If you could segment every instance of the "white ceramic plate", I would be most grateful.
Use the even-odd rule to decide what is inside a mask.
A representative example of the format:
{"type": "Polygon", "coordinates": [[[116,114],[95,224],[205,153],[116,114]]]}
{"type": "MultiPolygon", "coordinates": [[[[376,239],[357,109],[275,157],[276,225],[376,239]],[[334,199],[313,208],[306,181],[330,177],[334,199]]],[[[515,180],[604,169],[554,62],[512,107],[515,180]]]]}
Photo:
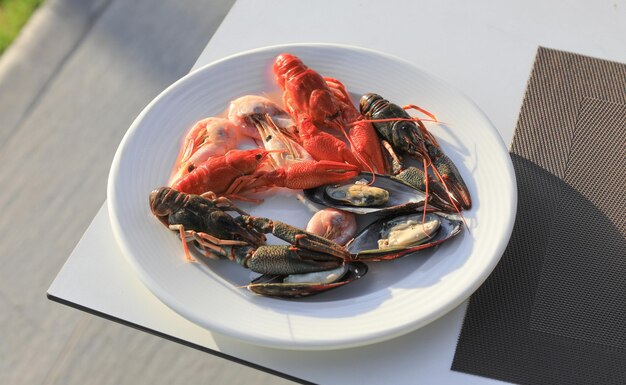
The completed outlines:
{"type": "MultiPolygon", "coordinates": [[[[358,346],[393,338],[423,326],[450,311],[477,289],[496,265],[509,239],[516,210],[516,191],[514,175],[507,149],[493,126],[473,102],[443,82],[407,62],[379,52],[347,46],[308,44],[263,48],[224,58],[185,76],[154,99],[137,118],[124,137],[113,161],[108,184],[108,204],[114,233],[125,255],[148,288],[169,307],[193,322],[214,331],[255,344],[288,349],[334,349],[358,346]],[[299,55],[305,63],[325,76],[339,78],[353,94],[376,92],[398,104],[418,104],[432,112],[446,125],[430,125],[445,151],[459,168],[473,197],[473,209],[463,214],[471,230],[433,251],[391,262],[372,264],[366,277],[344,287],[304,300],[279,300],[257,296],[239,287],[249,281],[249,271],[227,261],[218,261],[210,268],[184,261],[180,240],[151,215],[148,204],[149,191],[166,184],[185,132],[198,119],[223,113],[230,100],[246,94],[278,93],[271,72],[271,64],[276,55],[284,51],[299,55]]],[[[303,228],[312,214],[291,192],[279,192],[258,206],[242,205],[254,215],[275,218],[303,228]]]]}

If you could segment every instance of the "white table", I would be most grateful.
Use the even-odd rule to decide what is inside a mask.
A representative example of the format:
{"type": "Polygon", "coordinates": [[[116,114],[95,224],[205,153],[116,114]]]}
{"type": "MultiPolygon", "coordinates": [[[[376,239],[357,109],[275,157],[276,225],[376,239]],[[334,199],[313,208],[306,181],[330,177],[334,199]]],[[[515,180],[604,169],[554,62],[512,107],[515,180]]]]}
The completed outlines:
{"type": "MultiPolygon", "coordinates": [[[[361,0],[300,2],[281,0],[268,1],[238,0],[195,64],[194,69],[231,53],[268,45],[299,42],[321,42],[359,45],[393,54],[413,62],[423,69],[454,85],[477,103],[490,118],[507,144],[511,142],[518,112],[537,47],[541,45],[626,63],[626,3],[606,1],[560,3],[556,1],[521,1],[510,4],[489,1],[459,2],[398,1],[366,2],[361,0]]],[[[49,289],[47,294],[51,299],[213,354],[300,382],[331,383],[366,383],[487,384],[499,381],[453,372],[450,368],[466,305],[462,305],[426,327],[390,341],[353,349],[323,352],[286,351],[259,347],[240,342],[196,326],[165,306],[145,288],[119,250],[109,225],[108,213],[105,203],[49,289]]]]}

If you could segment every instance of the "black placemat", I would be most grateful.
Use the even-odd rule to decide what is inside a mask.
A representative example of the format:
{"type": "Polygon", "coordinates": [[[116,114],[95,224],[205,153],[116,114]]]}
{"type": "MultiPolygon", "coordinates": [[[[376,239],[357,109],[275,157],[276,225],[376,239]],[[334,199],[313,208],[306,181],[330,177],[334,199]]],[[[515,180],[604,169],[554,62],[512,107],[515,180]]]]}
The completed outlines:
{"type": "Polygon", "coordinates": [[[511,155],[518,183],[518,212],[510,242],[499,264],[483,286],[471,297],[452,366],[453,370],[524,384],[626,384],[626,351],[610,346],[534,330],[529,327],[533,302],[538,285],[544,257],[560,196],[571,187],[563,181],[580,105],[583,98],[587,97],[622,103],[626,102],[626,65],[540,47],[528,84],[511,148],[511,155]]]}
{"type": "Polygon", "coordinates": [[[530,319],[530,329],[619,348],[626,348],[626,105],[595,99],[584,98],[581,105],[564,179],[569,188],[563,190],[555,216],[544,258],[542,271],[530,319]]]}

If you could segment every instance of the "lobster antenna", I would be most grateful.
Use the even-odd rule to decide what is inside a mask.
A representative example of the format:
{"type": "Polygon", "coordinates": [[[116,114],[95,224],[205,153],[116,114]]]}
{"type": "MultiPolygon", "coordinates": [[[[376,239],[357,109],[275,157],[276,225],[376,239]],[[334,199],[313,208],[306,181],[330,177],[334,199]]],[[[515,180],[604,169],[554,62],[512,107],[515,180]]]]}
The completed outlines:
{"type": "Polygon", "coordinates": [[[423,224],[425,221],[429,192],[429,187],[428,170],[431,166],[437,178],[442,184],[448,196],[450,202],[459,216],[460,216],[468,232],[470,232],[469,227],[461,211],[455,203],[455,200],[450,192],[444,179],[441,175],[424,149],[424,153],[422,155],[424,168],[425,188],[425,201],[424,212],[422,220],[423,224]],[[426,159],[429,159],[427,164],[426,159]]]}
{"type": "Polygon", "coordinates": [[[461,211],[457,206],[455,203],[455,200],[450,192],[444,179],[440,174],[436,167],[433,164],[433,170],[435,174],[444,187],[445,190],[448,196],[450,202],[453,206],[455,210],[461,217],[464,224],[467,229],[468,233],[470,231],[469,227],[461,211]]]}
{"type": "Polygon", "coordinates": [[[186,161],[190,158],[194,151],[195,144],[195,140],[190,138],[187,138],[184,143],[180,161],[181,163],[186,161]]]}
{"type": "MultiPolygon", "coordinates": [[[[266,139],[269,134],[268,132],[269,128],[264,124],[263,120],[260,119],[256,117],[252,117],[251,119],[254,124],[257,128],[261,137],[261,139],[264,143],[264,139],[265,137],[266,139]]],[[[269,163],[271,164],[274,169],[278,167],[278,165],[275,160],[271,157],[269,157],[269,163]]],[[[255,142],[256,144],[256,139],[255,142]]]]}
{"type": "Polygon", "coordinates": [[[402,107],[402,109],[406,110],[410,109],[414,109],[424,114],[435,121],[435,122],[439,122],[435,115],[431,113],[425,109],[413,104],[409,104],[402,107]]]}
{"type": "Polygon", "coordinates": [[[438,142],[434,136],[427,129],[423,123],[419,118],[415,118],[415,122],[419,128],[423,136],[436,147],[440,149],[441,148],[438,142]]]}
{"type": "Polygon", "coordinates": [[[428,156],[428,161],[429,163],[427,165],[427,157],[423,157],[424,176],[425,182],[425,202],[423,210],[422,225],[424,224],[426,216],[429,196],[429,190],[428,169],[429,167],[432,163],[429,157],[428,156]]]}
{"type": "Polygon", "coordinates": [[[298,155],[291,140],[280,130],[269,114],[265,113],[265,120],[270,124],[266,128],[269,133],[278,137],[281,142],[286,146],[288,154],[292,156],[294,160],[298,159],[298,155]]]}

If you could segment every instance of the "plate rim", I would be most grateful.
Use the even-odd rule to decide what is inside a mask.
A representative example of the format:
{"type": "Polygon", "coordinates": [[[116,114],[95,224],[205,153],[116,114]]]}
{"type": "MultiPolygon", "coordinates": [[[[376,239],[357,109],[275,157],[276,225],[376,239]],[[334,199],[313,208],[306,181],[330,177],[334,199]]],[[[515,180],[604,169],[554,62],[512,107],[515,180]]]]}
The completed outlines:
{"type": "Polygon", "coordinates": [[[510,239],[517,211],[517,187],[515,174],[508,150],[500,134],[487,116],[474,101],[462,92],[442,79],[405,59],[380,51],[353,45],[325,43],[291,43],[266,46],[235,53],[213,61],[194,70],[177,80],[156,96],[138,115],[124,135],[117,149],[112,162],[107,183],[107,207],[114,236],[126,260],[130,263],[144,285],[165,305],[200,327],[206,328],[203,323],[198,323],[193,315],[183,309],[175,309],[171,304],[176,303],[176,299],[171,297],[144,269],[128,248],[121,229],[121,223],[115,208],[117,204],[117,197],[115,193],[115,176],[123,157],[123,151],[131,137],[132,133],[152,108],[181,84],[197,74],[223,62],[260,52],[294,48],[330,48],[364,52],[373,55],[380,56],[392,61],[399,62],[430,77],[440,85],[457,94],[470,104],[485,122],[490,134],[499,142],[498,155],[506,155],[507,162],[504,166],[510,179],[501,182],[511,194],[508,204],[508,212],[512,215],[504,232],[506,236],[501,238],[493,257],[483,267],[476,279],[444,304],[426,316],[409,324],[389,329],[367,337],[355,337],[333,342],[323,340],[297,344],[292,339],[279,341],[256,337],[250,333],[241,333],[234,329],[222,328],[217,325],[207,330],[236,338],[239,340],[261,346],[294,350],[335,350],[367,345],[395,338],[418,329],[443,316],[466,300],[488,277],[499,261],[510,239]]]}

